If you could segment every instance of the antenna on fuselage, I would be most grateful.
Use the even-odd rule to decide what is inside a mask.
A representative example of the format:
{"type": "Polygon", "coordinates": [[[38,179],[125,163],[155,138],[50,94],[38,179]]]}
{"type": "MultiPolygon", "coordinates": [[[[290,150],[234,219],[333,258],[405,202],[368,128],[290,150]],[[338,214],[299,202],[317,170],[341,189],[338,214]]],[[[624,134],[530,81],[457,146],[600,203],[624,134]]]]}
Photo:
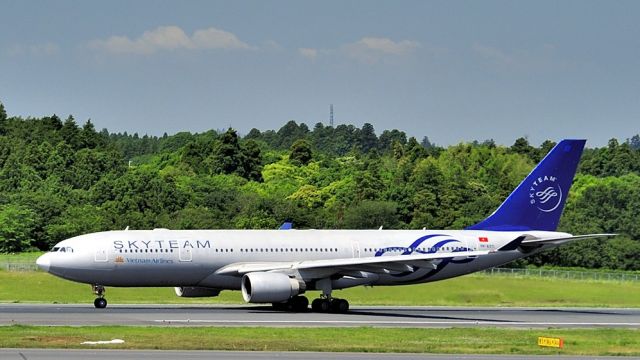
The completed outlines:
{"type": "Polygon", "coordinates": [[[129,226],[125,226],[127,227],[123,230],[125,231],[128,231],[129,230],[129,226]]]}

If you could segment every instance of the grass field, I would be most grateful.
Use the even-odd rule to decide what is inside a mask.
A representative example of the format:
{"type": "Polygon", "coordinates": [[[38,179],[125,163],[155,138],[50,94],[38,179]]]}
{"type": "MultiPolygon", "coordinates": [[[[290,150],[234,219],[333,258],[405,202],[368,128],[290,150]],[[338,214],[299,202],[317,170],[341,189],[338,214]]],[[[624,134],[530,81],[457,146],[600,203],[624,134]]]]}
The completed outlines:
{"type": "Polygon", "coordinates": [[[23,253],[18,253],[0,254],[0,262],[28,262],[35,263],[36,259],[45,252],[21,252],[23,253]]]}
{"type": "MultiPolygon", "coordinates": [[[[397,287],[359,287],[334,292],[336,296],[348,299],[352,305],[412,305],[473,306],[568,306],[591,307],[640,307],[640,283],[632,282],[601,282],[574,280],[531,278],[518,278],[506,276],[472,275],[439,282],[397,287]]],[[[88,285],[70,282],[42,272],[14,272],[0,271],[0,302],[11,303],[23,302],[60,303],[92,303],[94,298],[88,285]]],[[[142,303],[175,304],[192,304],[201,303],[222,304],[243,303],[240,292],[236,291],[223,291],[219,297],[190,299],[177,297],[171,288],[107,288],[106,296],[111,304],[142,303]]],[[[309,292],[309,298],[316,296],[316,292],[309,292]]]]}
{"type": "Polygon", "coordinates": [[[185,327],[178,328],[106,326],[96,327],[43,327],[14,325],[0,328],[0,348],[87,348],[83,341],[122,339],[126,343],[118,345],[89,346],[103,348],[127,349],[243,350],[252,351],[321,351],[344,352],[379,352],[509,354],[585,355],[640,355],[640,331],[631,329],[531,330],[514,330],[490,328],[430,329],[360,328],[255,328],[185,327]],[[537,344],[537,336],[562,337],[565,345],[563,349],[539,348],[537,344]]]}
{"type": "MultiPolygon", "coordinates": [[[[123,339],[126,343],[119,345],[102,345],[97,347],[121,349],[181,349],[303,351],[441,353],[579,355],[640,355],[640,329],[507,329],[485,328],[421,329],[371,328],[303,328],[151,327],[102,326],[96,327],[15,326],[0,326],[0,347],[15,348],[25,347],[50,348],[88,348],[80,342],[91,340],[123,339]],[[538,336],[563,337],[565,349],[539,348],[536,341],[538,336]]],[[[477,274],[440,282],[398,287],[360,287],[336,292],[336,296],[347,298],[354,305],[514,306],[640,307],[640,282],[590,281],[532,277],[528,278],[477,274]]],[[[91,305],[94,298],[88,285],[70,282],[39,271],[9,272],[0,270],[0,302],[81,303],[91,305]]],[[[108,288],[107,297],[111,304],[144,303],[175,304],[243,304],[240,292],[225,291],[219,297],[190,299],[176,297],[172,288],[108,288]]],[[[41,253],[29,253],[12,256],[2,254],[0,261],[33,262],[41,253]]],[[[310,298],[317,295],[312,291],[310,298]]]]}

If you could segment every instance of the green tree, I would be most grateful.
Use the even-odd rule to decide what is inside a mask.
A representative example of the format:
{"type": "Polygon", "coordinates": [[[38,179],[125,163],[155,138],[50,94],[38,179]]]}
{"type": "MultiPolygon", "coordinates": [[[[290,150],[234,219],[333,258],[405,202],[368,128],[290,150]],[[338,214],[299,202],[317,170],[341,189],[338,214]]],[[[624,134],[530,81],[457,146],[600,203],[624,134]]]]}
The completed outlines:
{"type": "Polygon", "coordinates": [[[261,151],[260,147],[256,141],[252,140],[247,140],[243,145],[241,149],[242,155],[242,169],[241,176],[249,180],[256,181],[263,181],[261,170],[262,172],[262,160],[261,151]]]}
{"type": "Polygon", "coordinates": [[[378,147],[378,139],[375,132],[373,125],[369,123],[365,123],[362,128],[360,132],[360,137],[359,142],[360,148],[364,153],[368,153],[369,151],[378,147]]]}
{"type": "MultiPolygon", "coordinates": [[[[429,149],[433,147],[433,144],[432,144],[427,136],[424,136],[420,144],[421,144],[422,147],[426,149],[429,149]]],[[[491,142],[493,141],[492,139],[491,142]]]]}
{"type": "Polygon", "coordinates": [[[407,140],[406,134],[402,131],[394,129],[392,130],[384,130],[380,136],[378,140],[378,149],[383,153],[394,149],[395,144],[405,145],[407,140]]]}
{"type": "Polygon", "coordinates": [[[70,115],[64,122],[62,128],[60,129],[60,133],[64,141],[72,148],[76,150],[81,147],[81,141],[80,130],[77,125],[74,118],[70,115]]]}
{"type": "Polygon", "coordinates": [[[31,210],[25,207],[13,204],[9,204],[0,207],[0,252],[18,252],[26,250],[30,248],[33,240],[31,234],[34,225],[36,214],[31,210]]]}
{"type": "Polygon", "coordinates": [[[290,149],[290,153],[289,160],[294,164],[299,166],[302,165],[307,165],[311,161],[312,157],[312,152],[310,144],[305,140],[298,140],[292,144],[290,149]]]}
{"type": "Polygon", "coordinates": [[[240,168],[242,163],[240,147],[236,131],[230,128],[222,136],[214,148],[213,157],[213,167],[214,173],[230,174],[235,172],[240,168]]]}
{"type": "Polygon", "coordinates": [[[282,149],[290,148],[293,143],[300,139],[304,139],[309,131],[308,127],[304,124],[298,125],[295,121],[291,120],[278,130],[277,134],[278,138],[277,146],[282,149]]]}
{"type": "Polygon", "coordinates": [[[511,151],[520,154],[527,156],[532,159],[535,160],[537,156],[537,152],[535,148],[529,144],[529,142],[525,137],[521,137],[516,139],[515,143],[511,146],[511,151]]]}
{"type": "Polygon", "coordinates": [[[93,205],[86,204],[82,205],[69,206],[54,222],[47,223],[46,232],[49,239],[50,246],[62,240],[88,233],[103,231],[111,229],[105,218],[104,209],[93,205]]]}
{"type": "MultiPolygon", "coordinates": [[[[632,136],[630,140],[628,141],[630,146],[633,150],[640,150],[640,136],[639,134],[635,134],[637,135],[632,136]]],[[[1,112],[0,110],[0,118],[2,117],[1,112]]],[[[6,113],[5,116],[6,118],[6,113]]]]}
{"type": "Polygon", "coordinates": [[[202,141],[193,140],[189,142],[182,148],[180,158],[182,163],[187,164],[194,172],[198,173],[202,173],[206,172],[203,164],[203,160],[210,155],[211,151],[211,146],[207,146],[207,144],[202,141]]]}
{"type": "Polygon", "coordinates": [[[363,201],[356,205],[348,207],[345,211],[344,216],[344,227],[348,229],[376,229],[381,226],[392,229],[398,227],[397,206],[395,203],[388,201],[363,201]]]}
{"type": "Polygon", "coordinates": [[[0,101],[0,135],[4,135],[6,130],[5,130],[7,119],[7,115],[3,104],[0,101]]]}
{"type": "Polygon", "coordinates": [[[7,118],[7,114],[6,113],[5,108],[2,102],[0,102],[0,122],[4,122],[7,118]]]}

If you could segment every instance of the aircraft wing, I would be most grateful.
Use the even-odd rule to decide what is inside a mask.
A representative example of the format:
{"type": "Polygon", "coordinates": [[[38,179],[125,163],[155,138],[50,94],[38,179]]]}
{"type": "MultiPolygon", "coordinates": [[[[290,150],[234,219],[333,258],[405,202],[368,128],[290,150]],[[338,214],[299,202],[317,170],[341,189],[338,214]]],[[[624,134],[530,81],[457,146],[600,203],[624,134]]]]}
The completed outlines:
{"type": "Polygon", "coordinates": [[[346,271],[359,271],[383,273],[409,271],[413,271],[413,266],[428,266],[438,261],[453,258],[465,258],[481,256],[489,253],[489,251],[467,251],[465,252],[458,252],[409,255],[398,255],[371,257],[349,258],[318,260],[309,260],[293,262],[260,262],[236,263],[228,265],[216,271],[215,274],[222,275],[241,276],[247,273],[254,272],[301,272],[322,274],[322,276],[326,276],[346,271]]]}
{"type": "Polygon", "coordinates": [[[586,239],[593,238],[598,238],[618,236],[615,234],[600,233],[602,234],[591,234],[572,236],[567,236],[551,238],[529,238],[528,236],[524,235],[517,238],[500,248],[499,251],[514,250],[521,246],[524,247],[535,247],[539,245],[552,244],[561,244],[573,241],[586,239]]]}

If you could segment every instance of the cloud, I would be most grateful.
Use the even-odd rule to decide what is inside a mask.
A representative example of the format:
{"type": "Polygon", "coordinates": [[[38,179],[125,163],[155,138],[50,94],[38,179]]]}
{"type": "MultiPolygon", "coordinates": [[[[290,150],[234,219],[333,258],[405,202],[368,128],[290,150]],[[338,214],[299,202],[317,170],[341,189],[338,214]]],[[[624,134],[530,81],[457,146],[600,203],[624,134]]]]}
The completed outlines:
{"type": "Polygon", "coordinates": [[[379,52],[387,54],[400,55],[406,54],[421,46],[418,42],[414,41],[404,40],[399,42],[395,42],[387,38],[377,38],[366,37],[350,46],[359,50],[365,50],[379,52]]]}
{"type": "Polygon", "coordinates": [[[314,60],[316,59],[318,54],[318,50],[313,48],[299,48],[298,51],[300,55],[313,61],[314,60]]]}
{"type": "Polygon", "coordinates": [[[369,37],[365,37],[355,42],[346,44],[334,49],[299,48],[298,53],[302,56],[313,61],[320,56],[334,56],[339,55],[348,57],[366,63],[375,63],[381,60],[409,55],[422,46],[419,42],[410,40],[394,41],[387,38],[369,37]]]}
{"type": "Polygon", "coordinates": [[[229,32],[211,27],[209,28],[197,30],[190,36],[177,26],[162,26],[155,29],[145,32],[135,40],[125,36],[112,36],[105,40],[94,40],[89,43],[91,47],[112,53],[123,54],[152,54],[161,51],[182,50],[227,49],[252,49],[249,45],[239,40],[237,36],[229,32]]]}
{"type": "Polygon", "coordinates": [[[514,65],[514,58],[506,53],[499,49],[494,47],[488,46],[478,43],[474,43],[472,46],[472,50],[484,58],[490,61],[497,63],[501,65],[514,65]]]}
{"type": "Polygon", "coordinates": [[[38,56],[52,56],[57,54],[61,51],[57,44],[50,42],[45,43],[29,45],[18,45],[11,47],[7,50],[7,53],[12,56],[21,56],[25,55],[38,56]]]}
{"type": "Polygon", "coordinates": [[[342,51],[348,56],[357,60],[369,63],[374,63],[384,58],[404,56],[409,54],[422,46],[418,41],[404,40],[396,42],[387,38],[365,37],[354,43],[347,44],[342,47],[342,51]]]}

